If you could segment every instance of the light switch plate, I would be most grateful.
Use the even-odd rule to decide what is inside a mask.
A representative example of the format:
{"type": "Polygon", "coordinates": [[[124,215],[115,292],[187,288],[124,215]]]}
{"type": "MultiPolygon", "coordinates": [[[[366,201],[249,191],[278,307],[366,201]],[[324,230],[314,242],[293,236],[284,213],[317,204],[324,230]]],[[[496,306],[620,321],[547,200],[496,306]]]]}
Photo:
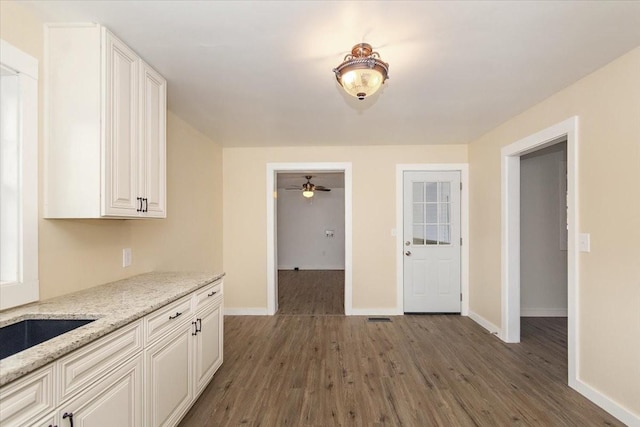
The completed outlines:
{"type": "Polygon", "coordinates": [[[590,234],[588,233],[580,233],[579,236],[579,248],[580,252],[590,252],[590,234]]]}
{"type": "Polygon", "coordinates": [[[130,266],[132,262],[132,252],[131,248],[124,248],[122,251],[122,264],[123,268],[130,266]]]}

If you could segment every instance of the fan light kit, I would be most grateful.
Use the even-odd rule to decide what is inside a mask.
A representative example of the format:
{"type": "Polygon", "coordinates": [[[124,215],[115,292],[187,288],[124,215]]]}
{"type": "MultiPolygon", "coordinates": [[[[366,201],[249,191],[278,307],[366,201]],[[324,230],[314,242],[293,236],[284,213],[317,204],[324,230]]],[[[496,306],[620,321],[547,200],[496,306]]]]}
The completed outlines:
{"type": "Polygon", "coordinates": [[[380,56],[377,52],[373,52],[372,45],[365,43],[356,44],[352,49],[351,54],[346,55],[343,62],[333,70],[338,81],[348,94],[362,100],[378,91],[381,86],[388,78],[388,74],[389,64],[381,60],[380,56]]]}
{"type": "Polygon", "coordinates": [[[306,198],[310,198],[314,196],[315,191],[322,191],[327,192],[332,190],[323,186],[313,184],[309,181],[314,177],[310,175],[305,175],[304,178],[308,181],[299,187],[295,186],[286,188],[289,190],[302,190],[302,195],[306,198]]]}

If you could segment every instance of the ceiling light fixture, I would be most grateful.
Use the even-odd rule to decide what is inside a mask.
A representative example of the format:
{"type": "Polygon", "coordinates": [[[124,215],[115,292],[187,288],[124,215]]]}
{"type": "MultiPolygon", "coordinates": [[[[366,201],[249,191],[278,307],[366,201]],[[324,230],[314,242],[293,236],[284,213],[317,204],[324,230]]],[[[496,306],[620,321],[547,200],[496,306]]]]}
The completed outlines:
{"type": "Polygon", "coordinates": [[[376,92],[388,78],[388,74],[389,64],[381,60],[380,56],[377,52],[373,52],[371,44],[361,43],[356,45],[352,49],[351,54],[346,55],[343,62],[333,70],[338,81],[348,94],[362,100],[376,92]]]}
{"type": "Polygon", "coordinates": [[[314,192],[312,191],[306,190],[302,193],[305,198],[310,198],[314,196],[314,192]]]}

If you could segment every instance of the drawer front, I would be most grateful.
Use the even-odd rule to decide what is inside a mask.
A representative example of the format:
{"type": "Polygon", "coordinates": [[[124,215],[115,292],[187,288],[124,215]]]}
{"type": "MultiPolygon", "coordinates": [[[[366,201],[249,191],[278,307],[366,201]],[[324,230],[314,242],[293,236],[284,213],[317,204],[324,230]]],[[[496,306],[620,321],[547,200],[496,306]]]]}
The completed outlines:
{"type": "Polygon", "coordinates": [[[145,317],[146,339],[146,343],[151,342],[186,322],[190,321],[191,313],[191,306],[192,300],[191,295],[188,295],[150,314],[145,317]]]}
{"type": "Polygon", "coordinates": [[[3,427],[22,426],[26,425],[52,411],[55,407],[53,391],[54,377],[54,368],[52,364],[25,377],[11,383],[0,389],[0,423],[3,427]]]}
{"type": "Polygon", "coordinates": [[[218,280],[196,291],[195,296],[195,302],[194,311],[200,308],[205,304],[209,303],[209,302],[219,298],[223,295],[223,284],[222,280],[218,280]]]}
{"type": "Polygon", "coordinates": [[[95,342],[84,347],[59,360],[58,364],[59,370],[60,386],[59,390],[60,396],[60,402],[64,400],[93,383],[105,374],[116,368],[135,353],[141,352],[143,347],[142,330],[142,319],[111,333],[95,342]]]}

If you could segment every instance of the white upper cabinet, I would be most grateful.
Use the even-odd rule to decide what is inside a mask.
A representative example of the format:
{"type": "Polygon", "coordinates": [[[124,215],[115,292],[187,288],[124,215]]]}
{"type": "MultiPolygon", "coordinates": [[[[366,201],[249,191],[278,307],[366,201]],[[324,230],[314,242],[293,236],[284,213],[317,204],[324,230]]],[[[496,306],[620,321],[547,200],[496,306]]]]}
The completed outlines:
{"type": "Polygon", "coordinates": [[[105,28],[95,24],[48,24],[45,28],[45,166],[44,217],[49,218],[98,218],[103,217],[126,218],[166,217],[166,81],[128,47],[105,28]]]}

